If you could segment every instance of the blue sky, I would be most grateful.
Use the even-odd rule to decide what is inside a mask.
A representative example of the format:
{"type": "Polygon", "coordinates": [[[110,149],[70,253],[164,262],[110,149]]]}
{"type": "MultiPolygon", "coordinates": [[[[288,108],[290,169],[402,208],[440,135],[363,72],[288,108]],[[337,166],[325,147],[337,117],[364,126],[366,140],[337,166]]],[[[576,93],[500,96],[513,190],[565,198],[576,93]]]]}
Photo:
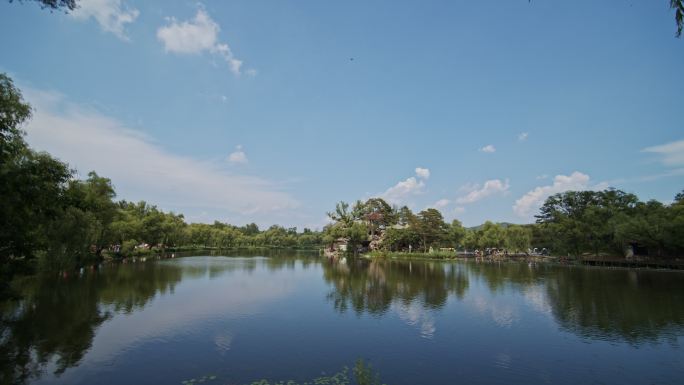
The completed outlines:
{"type": "Polygon", "coordinates": [[[34,119],[24,128],[33,147],[51,152],[85,175],[91,168],[112,179],[120,199],[148,201],[164,209],[184,213],[190,221],[272,224],[320,228],[336,202],[379,196],[417,210],[437,206],[449,220],[457,218],[472,227],[488,219],[528,224],[547,195],[569,189],[596,189],[611,186],[635,193],[641,198],[669,202],[684,186],[684,129],[681,92],[684,81],[684,39],[675,38],[674,16],[666,0],[646,2],[442,1],[202,1],[83,0],[80,9],[71,15],[43,10],[31,2],[0,2],[0,70],[12,76],[35,108],[34,119]]]}

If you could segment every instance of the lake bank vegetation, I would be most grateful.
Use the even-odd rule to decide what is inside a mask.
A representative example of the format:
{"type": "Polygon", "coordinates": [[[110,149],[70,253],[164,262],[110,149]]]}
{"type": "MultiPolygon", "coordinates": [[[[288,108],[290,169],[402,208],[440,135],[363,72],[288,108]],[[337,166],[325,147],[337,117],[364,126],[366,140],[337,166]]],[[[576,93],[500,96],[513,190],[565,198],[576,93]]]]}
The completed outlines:
{"type": "Polygon", "coordinates": [[[601,191],[568,191],[550,196],[541,207],[535,223],[522,225],[487,222],[478,227],[466,228],[457,220],[446,223],[441,213],[432,207],[415,214],[407,207],[391,206],[380,198],[371,198],[365,202],[359,201],[350,206],[347,202],[339,202],[334,211],[327,214],[333,222],[324,228],[323,235],[327,255],[369,253],[373,256],[452,258],[458,255],[463,256],[497,258],[512,256],[544,256],[551,255],[574,258],[586,256],[634,259],[677,259],[684,256],[684,192],[677,194],[670,205],[653,200],[646,202],[640,201],[636,195],[612,188],[601,191]]]}

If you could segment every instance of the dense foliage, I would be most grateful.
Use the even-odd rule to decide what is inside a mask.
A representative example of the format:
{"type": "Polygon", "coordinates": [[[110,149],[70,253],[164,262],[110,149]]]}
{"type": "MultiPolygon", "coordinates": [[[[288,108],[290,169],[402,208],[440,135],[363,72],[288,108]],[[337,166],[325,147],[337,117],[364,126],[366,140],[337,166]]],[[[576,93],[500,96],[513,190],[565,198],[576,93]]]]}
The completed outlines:
{"type": "Polygon", "coordinates": [[[546,240],[556,252],[577,255],[588,253],[598,255],[602,253],[620,255],[631,252],[659,257],[676,256],[684,256],[684,192],[677,194],[673,203],[669,205],[653,200],[646,202],[640,202],[635,195],[612,189],[602,191],[570,191],[557,194],[548,198],[537,216],[537,221],[546,240]]]}
{"type": "Polygon", "coordinates": [[[348,203],[340,202],[336,205],[336,210],[327,214],[333,223],[324,228],[323,241],[332,248],[336,242],[343,240],[347,245],[349,250],[355,251],[361,246],[377,242],[380,250],[391,251],[419,251],[426,252],[433,248],[466,249],[505,248],[514,252],[526,252],[531,245],[532,237],[531,226],[496,224],[489,221],[477,228],[465,229],[459,220],[453,220],[450,224],[446,223],[440,211],[431,207],[414,214],[407,206],[393,207],[380,198],[371,198],[365,202],[357,201],[350,211],[348,203]]]}
{"type": "Polygon", "coordinates": [[[654,200],[642,202],[634,195],[613,188],[602,191],[569,191],[550,196],[541,208],[535,224],[519,225],[487,221],[481,226],[465,229],[458,219],[447,225],[438,209],[429,208],[415,214],[407,207],[392,207],[379,198],[373,198],[365,202],[357,201],[350,210],[350,205],[344,202],[337,203],[335,211],[328,214],[333,223],[324,228],[323,241],[333,249],[337,243],[346,243],[348,250],[355,251],[368,247],[372,249],[396,252],[419,251],[425,252],[442,248],[457,249],[467,251],[491,249],[504,250],[510,253],[527,253],[535,248],[539,251],[545,248],[557,255],[579,256],[583,254],[621,256],[677,257],[684,255],[684,191],[676,195],[673,203],[668,205],[654,200]]]}

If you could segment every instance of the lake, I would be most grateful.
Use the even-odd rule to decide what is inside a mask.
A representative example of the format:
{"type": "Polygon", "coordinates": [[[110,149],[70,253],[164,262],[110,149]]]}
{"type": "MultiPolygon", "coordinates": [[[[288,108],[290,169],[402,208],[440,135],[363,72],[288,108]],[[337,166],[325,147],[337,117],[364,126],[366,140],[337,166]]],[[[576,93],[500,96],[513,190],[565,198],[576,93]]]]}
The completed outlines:
{"type": "Polygon", "coordinates": [[[0,381],[4,384],[181,384],[194,379],[209,384],[248,384],[259,379],[307,381],[320,376],[334,374],[361,357],[377,371],[385,384],[680,384],[684,376],[684,272],[616,269],[518,263],[338,260],[292,252],[281,251],[270,255],[196,256],[123,264],[106,264],[70,276],[34,276],[19,282],[23,300],[1,303],[0,381]]]}

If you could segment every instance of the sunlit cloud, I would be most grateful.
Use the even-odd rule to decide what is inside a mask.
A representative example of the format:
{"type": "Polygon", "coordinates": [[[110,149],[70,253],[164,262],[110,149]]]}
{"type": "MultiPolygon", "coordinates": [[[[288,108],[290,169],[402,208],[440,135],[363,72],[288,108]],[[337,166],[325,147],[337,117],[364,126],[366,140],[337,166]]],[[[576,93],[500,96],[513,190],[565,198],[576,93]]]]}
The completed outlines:
{"type": "MultiPolygon", "coordinates": [[[[236,58],[228,44],[224,42],[220,42],[218,35],[220,31],[220,27],[201,6],[193,19],[181,22],[172,17],[167,18],[167,25],[160,27],[157,31],[157,38],[163,43],[165,51],[178,54],[199,54],[207,52],[223,59],[228,65],[230,71],[236,75],[240,75],[243,63],[240,59],[236,58]]],[[[256,70],[248,69],[248,76],[256,76],[256,70]]]]}
{"type": "Polygon", "coordinates": [[[489,144],[491,145],[487,145],[479,149],[480,152],[489,153],[493,153],[497,150],[496,149],[493,145],[489,144]]]}
{"type": "Polygon", "coordinates": [[[518,141],[522,142],[527,140],[529,135],[527,132],[523,132],[518,135],[518,141]]]}
{"type": "Polygon", "coordinates": [[[491,196],[498,194],[505,194],[509,189],[510,185],[508,180],[493,179],[487,181],[481,186],[476,184],[465,186],[461,189],[469,192],[467,194],[456,199],[456,203],[461,204],[471,204],[491,196]]]}
{"type": "Polygon", "coordinates": [[[415,177],[410,177],[405,180],[399,182],[395,185],[389,188],[383,193],[380,196],[389,202],[395,204],[404,203],[406,198],[411,196],[420,194],[424,192],[425,184],[422,180],[419,180],[415,177]]]}
{"type": "Polygon", "coordinates": [[[248,159],[247,156],[242,147],[242,145],[237,145],[235,151],[230,154],[229,155],[227,160],[231,163],[234,164],[244,164],[248,163],[248,159]]]}
{"type": "Polygon", "coordinates": [[[134,22],[139,15],[139,11],[134,8],[130,8],[123,4],[122,0],[83,0],[78,3],[78,7],[69,14],[75,19],[84,21],[91,18],[95,19],[104,31],[112,33],[123,40],[130,40],[125,32],[126,25],[134,22]]]}
{"type": "Polygon", "coordinates": [[[660,157],[660,161],[667,166],[684,166],[684,140],[679,140],[660,145],[645,148],[640,151],[644,152],[656,154],[660,157]]]}
{"type": "Polygon", "coordinates": [[[416,175],[408,178],[387,189],[384,193],[377,195],[392,204],[401,204],[406,203],[407,198],[424,193],[425,185],[424,180],[428,179],[430,175],[430,171],[427,169],[418,167],[415,170],[416,175]]]}
{"type": "Polygon", "coordinates": [[[415,170],[416,176],[422,179],[429,179],[430,175],[430,170],[426,168],[417,167],[415,170]]]}
{"type": "Polygon", "coordinates": [[[541,207],[545,200],[550,196],[557,193],[561,193],[567,191],[600,190],[608,186],[604,183],[591,185],[589,175],[576,171],[569,175],[555,175],[552,185],[541,186],[529,191],[516,201],[513,207],[513,211],[520,217],[528,218],[541,207]]]}

